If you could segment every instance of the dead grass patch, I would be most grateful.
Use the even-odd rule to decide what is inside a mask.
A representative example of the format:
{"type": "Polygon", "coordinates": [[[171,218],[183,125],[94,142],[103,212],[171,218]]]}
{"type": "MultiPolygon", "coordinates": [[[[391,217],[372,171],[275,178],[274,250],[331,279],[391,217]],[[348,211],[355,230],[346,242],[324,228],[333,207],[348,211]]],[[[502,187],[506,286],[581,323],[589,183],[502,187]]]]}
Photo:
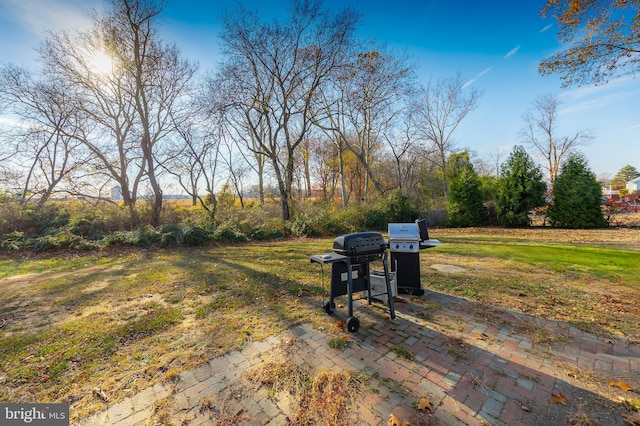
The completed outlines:
{"type": "Polygon", "coordinates": [[[358,374],[347,371],[338,372],[327,370],[322,370],[312,375],[302,368],[287,360],[279,362],[272,361],[264,363],[247,374],[249,381],[269,390],[270,395],[275,396],[283,391],[292,397],[295,405],[295,415],[290,424],[295,425],[324,424],[348,426],[354,424],[350,408],[364,386],[363,379],[358,374]]]}
{"type": "Polygon", "coordinates": [[[286,362],[269,361],[262,364],[258,367],[247,374],[248,380],[256,384],[259,387],[266,387],[272,395],[278,392],[285,391],[294,396],[304,393],[308,386],[309,376],[306,370],[287,360],[286,362]]]}
{"type": "Polygon", "coordinates": [[[559,342],[568,340],[566,337],[547,327],[540,321],[534,318],[517,318],[513,324],[514,331],[530,336],[532,344],[537,345],[552,345],[559,342]]]}
{"type": "Polygon", "coordinates": [[[442,345],[447,348],[447,353],[453,357],[456,362],[459,362],[466,359],[468,351],[471,349],[471,345],[470,345],[461,338],[457,337],[447,336],[442,345]]]}
{"type": "Polygon", "coordinates": [[[574,426],[595,426],[596,424],[587,414],[580,410],[577,411],[577,412],[570,416],[568,420],[568,424],[574,426]]]}
{"type": "Polygon", "coordinates": [[[348,426],[354,424],[349,408],[358,394],[361,384],[359,377],[354,373],[346,371],[341,372],[327,371],[321,371],[312,378],[309,391],[301,395],[300,409],[297,414],[293,424],[297,425],[320,424],[331,424],[348,426]]]}

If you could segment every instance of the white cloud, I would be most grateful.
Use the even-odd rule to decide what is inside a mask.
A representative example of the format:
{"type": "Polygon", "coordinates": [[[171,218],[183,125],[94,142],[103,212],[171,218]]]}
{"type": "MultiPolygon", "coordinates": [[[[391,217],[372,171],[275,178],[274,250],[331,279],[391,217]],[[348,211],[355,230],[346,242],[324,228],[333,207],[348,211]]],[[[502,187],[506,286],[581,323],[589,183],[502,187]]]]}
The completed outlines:
{"type": "Polygon", "coordinates": [[[0,126],[5,125],[9,127],[21,127],[25,128],[30,126],[25,122],[10,118],[6,116],[0,116],[0,126]]]}
{"type": "Polygon", "coordinates": [[[483,70],[479,73],[473,78],[465,82],[460,88],[464,89],[472,85],[479,78],[491,71],[493,67],[487,67],[487,68],[483,70]]]}
{"type": "Polygon", "coordinates": [[[24,27],[26,30],[39,35],[45,30],[58,30],[74,28],[84,28],[88,27],[90,23],[89,12],[92,9],[97,9],[101,8],[101,2],[96,0],[22,0],[5,0],[4,8],[8,16],[5,17],[24,27]]]}
{"type": "Polygon", "coordinates": [[[635,77],[631,76],[629,77],[619,78],[611,81],[604,85],[579,87],[577,88],[565,91],[558,96],[563,100],[579,99],[599,94],[605,92],[609,92],[613,90],[619,90],[627,92],[638,89],[635,86],[636,81],[635,77]],[[631,85],[624,87],[628,82],[631,85]]]}
{"type": "Polygon", "coordinates": [[[517,46],[510,50],[504,57],[506,59],[516,54],[519,50],[521,46],[519,45],[517,45],[517,46]]]}
{"type": "Polygon", "coordinates": [[[614,93],[596,97],[597,98],[585,100],[571,105],[558,111],[559,114],[563,114],[597,108],[601,108],[612,104],[616,104],[621,101],[630,97],[630,93],[621,92],[617,92],[619,93],[614,93]]]}
{"type": "Polygon", "coordinates": [[[477,79],[478,78],[474,78],[470,80],[469,80],[462,85],[461,88],[461,89],[465,89],[473,84],[477,79]]]}
{"type": "Polygon", "coordinates": [[[636,124],[636,125],[625,127],[618,130],[622,131],[636,130],[640,129],[640,124],[636,124]]]}
{"type": "Polygon", "coordinates": [[[485,69],[478,74],[477,77],[480,77],[486,74],[490,71],[491,71],[493,67],[489,67],[485,69]]]}
{"type": "Polygon", "coordinates": [[[539,31],[540,33],[544,32],[548,30],[552,27],[552,24],[550,24],[546,26],[539,31]]]}

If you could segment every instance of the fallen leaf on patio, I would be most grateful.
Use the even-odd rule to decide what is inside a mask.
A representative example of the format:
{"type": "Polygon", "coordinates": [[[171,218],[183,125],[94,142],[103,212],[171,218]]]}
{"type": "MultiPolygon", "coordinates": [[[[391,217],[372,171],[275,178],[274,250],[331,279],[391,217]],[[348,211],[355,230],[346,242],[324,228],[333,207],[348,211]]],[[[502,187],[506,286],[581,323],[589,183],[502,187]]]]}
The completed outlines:
{"type": "Polygon", "coordinates": [[[408,423],[401,420],[395,415],[393,413],[391,414],[387,424],[389,426],[406,426],[410,425],[408,423]]]}
{"type": "Polygon", "coordinates": [[[341,320],[336,322],[336,327],[339,328],[344,328],[345,324],[345,322],[341,320]]]}
{"type": "Polygon", "coordinates": [[[104,402],[108,402],[109,398],[108,396],[102,389],[98,388],[94,388],[93,390],[93,394],[104,401],[104,402]]]}
{"type": "Polygon", "coordinates": [[[640,425],[640,413],[637,412],[633,414],[622,414],[624,421],[633,425],[640,425]]]}
{"type": "Polygon", "coordinates": [[[621,380],[618,383],[618,387],[624,391],[626,392],[631,391],[633,391],[633,389],[630,385],[625,382],[621,380]]]}
{"type": "Polygon", "coordinates": [[[608,383],[610,387],[618,387],[624,391],[626,392],[634,390],[633,389],[630,385],[625,382],[621,380],[615,381],[611,380],[610,379],[608,383]]]}
{"type": "Polygon", "coordinates": [[[417,409],[421,411],[424,411],[433,412],[433,408],[428,398],[424,397],[418,401],[417,405],[417,409]]]}
{"type": "Polygon", "coordinates": [[[554,394],[552,392],[551,397],[551,399],[552,403],[559,404],[566,406],[566,398],[562,393],[554,394]]]}
{"type": "Polygon", "coordinates": [[[482,333],[478,333],[475,335],[476,339],[481,340],[486,340],[487,336],[488,337],[487,335],[483,333],[481,334],[482,333]]]}

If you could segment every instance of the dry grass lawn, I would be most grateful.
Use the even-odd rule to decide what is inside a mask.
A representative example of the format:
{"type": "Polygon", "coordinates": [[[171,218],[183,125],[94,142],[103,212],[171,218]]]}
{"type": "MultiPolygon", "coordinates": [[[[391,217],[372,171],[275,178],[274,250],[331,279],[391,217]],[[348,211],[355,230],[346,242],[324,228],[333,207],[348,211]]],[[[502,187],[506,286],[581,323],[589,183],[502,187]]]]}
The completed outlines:
{"type": "MultiPolygon", "coordinates": [[[[95,388],[112,401],[118,401],[160,381],[171,381],[177,374],[214,357],[302,322],[325,326],[332,321],[319,306],[323,290],[318,265],[309,265],[309,255],[330,251],[332,239],[297,240],[189,249],[114,250],[97,253],[22,254],[0,257],[0,402],[38,401],[72,403],[72,421],[105,407],[95,388]]],[[[562,320],[592,332],[613,334],[631,341],[640,341],[640,259],[640,231],[624,229],[584,231],[537,229],[515,230],[486,228],[478,229],[433,229],[430,234],[445,244],[421,255],[424,287],[476,299],[484,305],[503,307],[538,317],[562,320]],[[430,269],[434,263],[454,265],[464,268],[463,273],[449,274],[430,269]]]]}

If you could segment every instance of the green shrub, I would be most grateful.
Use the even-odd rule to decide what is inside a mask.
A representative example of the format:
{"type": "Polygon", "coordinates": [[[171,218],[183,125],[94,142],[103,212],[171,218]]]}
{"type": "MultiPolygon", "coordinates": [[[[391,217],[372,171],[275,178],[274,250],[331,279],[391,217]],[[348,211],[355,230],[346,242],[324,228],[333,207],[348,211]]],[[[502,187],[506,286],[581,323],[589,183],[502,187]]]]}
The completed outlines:
{"type": "Polygon", "coordinates": [[[72,234],[69,230],[65,229],[54,234],[31,238],[25,242],[25,246],[32,249],[37,252],[42,252],[63,249],[74,249],[79,247],[83,238],[72,234]]]}
{"type": "Polygon", "coordinates": [[[210,235],[209,231],[202,227],[194,224],[190,224],[183,228],[182,233],[182,240],[184,245],[189,246],[202,246],[206,244],[210,241],[210,235]]]}
{"type": "Polygon", "coordinates": [[[284,236],[284,232],[280,229],[268,227],[267,225],[261,225],[249,230],[248,237],[252,240],[258,241],[276,239],[282,238],[284,236]]]}
{"type": "Polygon", "coordinates": [[[309,237],[312,233],[312,228],[309,223],[309,217],[304,213],[299,213],[294,219],[287,224],[287,226],[291,234],[296,236],[303,237],[309,237]]]}
{"type": "Polygon", "coordinates": [[[5,200],[3,199],[0,203],[0,235],[7,234],[13,232],[23,232],[21,229],[17,229],[16,225],[21,219],[21,209],[18,203],[10,200],[5,200]]]}
{"type": "Polygon", "coordinates": [[[305,208],[306,217],[305,220],[307,227],[310,228],[309,236],[317,236],[343,234],[348,232],[348,227],[345,222],[342,214],[335,209],[332,205],[321,202],[314,202],[308,204],[305,208]]]}
{"type": "Polygon", "coordinates": [[[92,240],[98,240],[103,238],[106,228],[106,222],[102,216],[98,215],[98,213],[94,211],[83,213],[78,213],[70,218],[68,226],[71,233],[92,240]]]}
{"type": "Polygon", "coordinates": [[[104,246],[131,246],[135,245],[135,240],[134,236],[131,232],[127,231],[117,231],[107,236],[104,240],[104,246]]]}
{"type": "Polygon", "coordinates": [[[382,230],[386,229],[388,225],[388,221],[385,212],[375,208],[362,208],[362,216],[360,216],[360,221],[355,222],[360,230],[382,230]]]}
{"type": "Polygon", "coordinates": [[[22,249],[24,245],[25,236],[24,232],[14,231],[0,236],[0,250],[15,251],[22,249]]]}
{"type": "Polygon", "coordinates": [[[182,231],[178,225],[174,223],[162,225],[158,230],[160,234],[160,240],[159,244],[161,247],[165,247],[178,245],[182,243],[182,231]]]}
{"type": "Polygon", "coordinates": [[[160,244],[161,238],[161,234],[153,226],[149,225],[142,225],[136,229],[135,234],[135,245],[142,247],[148,247],[148,246],[160,244]]]}
{"type": "Polygon", "coordinates": [[[218,227],[215,231],[213,237],[214,240],[220,242],[243,242],[248,240],[248,238],[245,234],[238,230],[237,226],[231,223],[227,222],[218,227]]]}
{"type": "Polygon", "coordinates": [[[414,222],[419,217],[419,213],[413,201],[398,188],[392,191],[387,195],[379,200],[376,208],[382,212],[386,220],[386,222],[383,228],[374,228],[377,229],[382,229],[386,228],[386,223],[414,222]]]}

